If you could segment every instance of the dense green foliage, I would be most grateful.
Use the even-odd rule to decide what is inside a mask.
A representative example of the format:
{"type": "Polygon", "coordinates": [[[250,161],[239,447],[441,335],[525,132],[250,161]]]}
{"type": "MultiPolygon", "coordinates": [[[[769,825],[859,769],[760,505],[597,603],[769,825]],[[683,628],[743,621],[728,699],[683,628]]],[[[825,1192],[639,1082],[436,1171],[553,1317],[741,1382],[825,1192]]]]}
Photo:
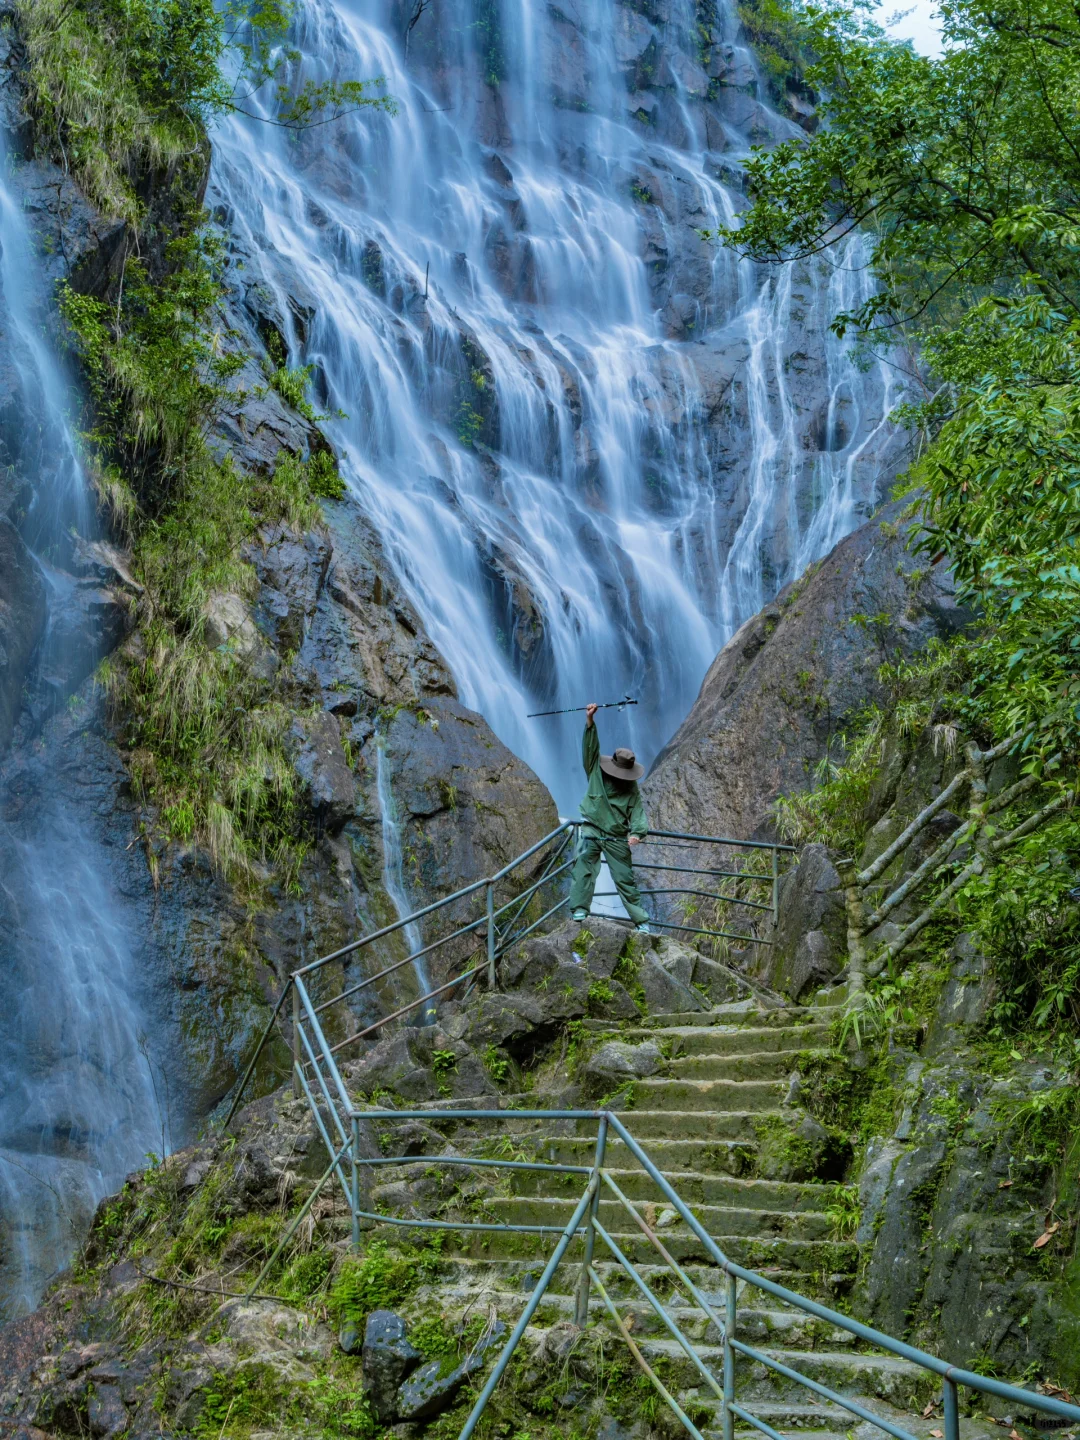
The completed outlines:
{"type": "MultiPolygon", "coordinates": [[[[879,289],[858,312],[835,317],[837,331],[855,326],[868,346],[919,354],[926,399],[902,413],[919,437],[921,452],[906,480],[918,518],[917,542],[930,558],[946,557],[980,622],[974,636],[933,650],[918,664],[883,667],[889,702],[862,717],[841,765],[826,764],[816,793],[783,801],[780,819],[790,835],[816,835],[857,854],[884,743],[956,745],[959,737],[985,745],[1022,732],[1021,765],[1043,783],[1000,821],[1016,820],[1075,783],[1080,723],[1080,248],[1080,14],[1061,0],[944,0],[944,54],[932,60],[886,38],[858,3],[813,4],[794,12],[806,49],[816,57],[807,78],[822,95],[822,126],[812,138],[757,152],[749,165],[751,206],[724,241],[769,264],[820,253],[835,239],[861,226],[879,289]]],[[[961,923],[977,937],[996,968],[1000,990],[991,1029],[1000,1036],[1028,1030],[1072,1044],[1080,1018],[1079,911],[1068,899],[1080,853],[1080,829],[1069,811],[965,886],[947,923],[921,937],[923,952],[932,955],[961,923]]]]}
{"type": "Polygon", "coordinates": [[[1080,595],[1080,436],[1077,381],[1080,291],[1080,16],[1062,0],[948,0],[942,7],[946,52],[933,60],[886,38],[853,4],[810,5],[798,14],[805,45],[816,57],[807,78],[822,94],[823,125],[809,142],[791,141],[756,155],[748,166],[752,203],[740,226],[722,233],[726,242],[767,263],[818,253],[837,237],[862,226],[880,288],[858,312],[835,318],[838,330],[856,325],[873,345],[918,347],[929,381],[925,401],[906,414],[928,443],[910,481],[922,497],[922,544],[929,554],[945,553],[987,623],[973,666],[969,720],[998,737],[1030,724],[1040,732],[1032,750],[1074,749],[1080,735],[1080,632],[1072,621],[1080,595]]]}
{"type": "Polygon", "coordinates": [[[206,162],[206,130],[215,118],[230,111],[254,112],[276,124],[298,129],[368,106],[392,112],[396,106],[381,80],[292,83],[299,55],[284,43],[293,14],[289,0],[255,0],[255,4],[231,3],[219,7],[207,0],[19,0],[19,23],[29,52],[31,103],[40,129],[101,209],[136,223],[145,206],[138,196],[150,175],[160,182],[179,167],[200,170],[206,162]]]}
{"type": "Polygon", "coordinates": [[[769,88],[775,101],[783,106],[788,86],[798,89],[802,85],[805,59],[802,36],[799,25],[790,8],[779,0],[740,0],[737,11],[742,29],[751,44],[766,75],[769,88]]]}

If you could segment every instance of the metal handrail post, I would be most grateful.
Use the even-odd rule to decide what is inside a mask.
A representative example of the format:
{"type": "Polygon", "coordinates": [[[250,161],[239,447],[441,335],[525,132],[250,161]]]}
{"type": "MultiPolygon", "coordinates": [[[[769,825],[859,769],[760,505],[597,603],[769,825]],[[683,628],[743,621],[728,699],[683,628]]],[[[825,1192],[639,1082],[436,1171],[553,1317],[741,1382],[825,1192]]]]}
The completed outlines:
{"type": "Polygon", "coordinates": [[[292,1053],[293,1057],[292,1088],[294,1098],[301,1098],[300,1074],[302,1062],[300,1032],[301,1020],[301,1011],[300,998],[297,986],[294,982],[290,981],[292,988],[292,1053]]]}
{"type": "Polygon", "coordinates": [[[587,1323],[590,1288],[590,1269],[592,1265],[595,1240],[595,1225],[600,1196],[600,1180],[605,1158],[608,1123],[606,1116],[602,1116],[599,1122],[593,1170],[592,1174],[596,1184],[585,1230],[584,1243],[585,1251],[581,1275],[575,1293],[574,1323],[580,1329],[584,1329],[587,1323]]]}
{"type": "Polygon", "coordinates": [[[486,889],[487,939],[488,979],[489,990],[493,992],[496,986],[496,943],[494,901],[494,884],[489,882],[486,889]]]}
{"type": "Polygon", "coordinates": [[[774,844],[771,854],[772,878],[772,899],[773,921],[775,927],[779,922],[779,894],[778,890],[779,878],[779,864],[777,848],[774,844]]]}
{"type": "Polygon", "coordinates": [[[943,1384],[943,1407],[945,1440],[959,1440],[960,1431],[959,1426],[958,1390],[956,1382],[950,1378],[946,1377],[943,1384]]]}
{"type": "Polygon", "coordinates": [[[726,1287],[726,1317],[723,1358],[723,1385],[724,1397],[722,1423],[723,1440],[733,1440],[734,1428],[735,1378],[735,1351],[732,1342],[735,1336],[737,1304],[736,1278],[728,1272],[726,1287]]]}
{"type": "Polygon", "coordinates": [[[507,1343],[499,1357],[457,1440],[469,1440],[490,1398],[503,1374],[550,1283],[552,1278],[580,1224],[583,1215],[600,1183],[595,1175],[591,1180],[573,1213],[507,1343]]]}

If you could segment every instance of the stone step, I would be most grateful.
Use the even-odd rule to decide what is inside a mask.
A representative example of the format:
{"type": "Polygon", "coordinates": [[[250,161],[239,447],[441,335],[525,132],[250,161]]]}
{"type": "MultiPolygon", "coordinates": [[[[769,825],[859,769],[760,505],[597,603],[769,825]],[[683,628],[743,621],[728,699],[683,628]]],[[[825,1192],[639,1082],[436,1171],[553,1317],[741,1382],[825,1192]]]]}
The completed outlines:
{"type": "MultiPolygon", "coordinates": [[[[663,1168],[663,1173],[684,1203],[691,1206],[719,1206],[768,1211],[823,1211],[831,1201],[833,1186],[815,1183],[793,1183],[759,1179],[739,1179],[729,1176],[663,1168]]],[[[512,1178],[514,1190],[518,1196],[560,1196],[575,1200],[581,1193],[583,1176],[555,1172],[519,1171],[512,1178]]],[[[662,1216],[671,1209],[655,1181],[642,1168],[616,1169],[611,1166],[609,1153],[607,1171],[629,1200],[655,1202],[662,1230],[665,1223],[662,1216]]]]}
{"type": "MultiPolygon", "coordinates": [[[[902,1359],[882,1354],[823,1350],[792,1352],[761,1346],[762,1353],[842,1395],[853,1397],[871,1396],[903,1409],[913,1409],[940,1387],[937,1377],[902,1359]]],[[[750,1403],[755,1400],[804,1401],[811,1392],[797,1382],[774,1372],[760,1362],[737,1353],[735,1367],[736,1398],[750,1403]]],[[[671,1338],[643,1337],[638,1342],[645,1359],[666,1359],[669,1384],[701,1387],[701,1401],[710,1393],[678,1342],[671,1338]]],[[[694,1347],[703,1364],[719,1377],[722,1372],[722,1346],[703,1345],[694,1347]]]]}
{"type": "MultiPolygon", "coordinates": [[[[676,1079],[785,1080],[797,1069],[797,1057],[804,1052],[780,1051],[762,1051],[743,1054],[727,1055],[698,1054],[670,1059],[663,1073],[666,1077],[676,1079]]],[[[810,1052],[820,1054],[828,1052],[810,1052]]]]}
{"type": "MultiPolygon", "coordinates": [[[[777,1347],[793,1352],[816,1349],[859,1348],[850,1333],[793,1310],[755,1309],[739,1306],[738,1336],[749,1344],[777,1347]]],[[[428,1296],[453,1317],[493,1305],[499,1317],[509,1324],[516,1322],[529,1299],[530,1286],[515,1290],[500,1288],[497,1276],[488,1283],[474,1276],[462,1284],[447,1283],[418,1292],[417,1301],[422,1305],[428,1296]]],[[[619,1266],[616,1273],[598,1265],[598,1274],[624,1320],[633,1315],[632,1334],[667,1335],[666,1327],[619,1266]],[[626,1284],[615,1285],[619,1278],[626,1284]]],[[[666,1285],[660,1286],[653,1276],[653,1289],[665,1311],[694,1344],[719,1345],[721,1337],[709,1316],[695,1304],[664,1302],[664,1296],[672,1291],[670,1275],[665,1271],[666,1285]]],[[[562,1290],[549,1289],[538,1306],[535,1323],[543,1327],[573,1318],[579,1268],[565,1270],[562,1290]]],[[[594,1292],[589,1303],[589,1321],[612,1324],[603,1303],[594,1292]]],[[[719,1316],[723,1315],[723,1298],[705,1296],[719,1316]]],[[[539,1268],[528,1277],[532,1283],[539,1277],[539,1268]]]]}
{"type": "MultiPolygon", "coordinates": [[[[656,1137],[643,1137],[641,1143],[650,1160],[664,1173],[690,1170],[708,1174],[749,1175],[756,1163],[757,1144],[749,1140],[688,1138],[682,1139],[663,1139],[656,1137]]],[[[548,1139],[537,1150],[537,1158],[548,1162],[580,1165],[593,1163],[595,1139],[583,1137],[548,1139]]],[[[616,1136],[609,1135],[606,1148],[607,1164],[630,1169],[638,1163],[624,1142],[616,1136]]],[[[670,1122],[671,1112],[661,1112],[664,1120],[670,1122]]],[[[638,1120],[638,1112],[631,1112],[629,1119],[638,1120]]]]}
{"type": "MultiPolygon", "coordinates": [[[[489,1249],[478,1254],[453,1253],[442,1262],[441,1283],[467,1290],[490,1289],[531,1295],[554,1243],[551,1236],[539,1241],[535,1253],[523,1259],[517,1254],[495,1254],[489,1249]]],[[[689,1255],[681,1261],[681,1268],[715,1311],[723,1310],[726,1279],[720,1267],[689,1255]]],[[[600,1243],[593,1252],[593,1263],[614,1300],[639,1300],[639,1291],[621,1266],[600,1243]]],[[[661,1297],[671,1296],[673,1283],[681,1291],[683,1281],[676,1279],[652,1247],[635,1261],[635,1271],[661,1297]]],[[[836,1302],[831,1290],[820,1293],[805,1273],[769,1264],[768,1279],[805,1295],[811,1283],[813,1299],[821,1299],[825,1306],[836,1302]]],[[[805,1315],[739,1280],[739,1314],[772,1308],[808,1320],[805,1315]]],[[[552,1291],[558,1295],[573,1295],[580,1270],[580,1253],[571,1253],[552,1277],[552,1291]]],[[[623,1235],[615,1240],[625,1255],[633,1237],[623,1235]]],[[[847,1276],[839,1276],[843,1283],[847,1285],[847,1276]]]]}
{"type": "MultiPolygon", "coordinates": [[[[830,1222],[818,1211],[780,1211],[712,1204],[694,1205],[694,1215],[709,1235],[744,1236],[768,1240],[775,1236],[806,1240],[826,1240],[830,1233],[830,1222]]],[[[574,1197],[523,1196],[497,1197],[485,1201],[485,1214],[502,1223],[518,1225],[543,1225],[557,1229],[568,1223],[581,1190],[574,1197]]],[[[625,1210],[617,1201],[600,1199],[599,1220],[610,1233],[629,1228],[625,1210]]],[[[687,1230],[682,1219],[665,1222],[665,1207],[657,1205],[659,1235],[666,1245],[666,1235],[687,1230]]],[[[635,1209],[644,1216],[647,1202],[633,1201],[635,1209]]]]}
{"type": "MultiPolygon", "coordinates": [[[[777,1110],[787,1096],[788,1084],[786,1080],[680,1080],[659,1078],[635,1081],[633,1092],[633,1106],[635,1110],[669,1110],[692,1114],[703,1110],[747,1112],[777,1110]]],[[[626,1127],[634,1133],[632,1122],[628,1122],[626,1127]]]]}
{"type": "MultiPolygon", "coordinates": [[[[868,1440],[879,1440],[883,1432],[863,1421],[839,1405],[820,1399],[804,1389],[805,1401],[748,1400],[736,1390],[736,1402],[780,1434],[793,1440],[852,1440],[853,1434],[868,1440]]],[[[698,1386],[677,1392],[676,1399],[693,1417],[702,1435],[717,1440],[723,1434],[719,1403],[703,1380],[698,1386]]],[[[855,1396],[864,1407],[925,1440],[940,1420],[919,1421],[918,1416],[877,1399],[855,1396]]],[[[961,1423],[962,1440],[990,1440],[986,1433],[989,1427],[961,1423]]],[[[734,1429],[736,1434],[757,1437],[762,1433],[736,1415],[734,1429]]]]}
{"type": "MultiPolygon", "coordinates": [[[[786,1085],[773,1092],[775,1103],[770,1106],[752,1107],[748,1102],[740,1110],[735,1102],[729,1110],[698,1110],[685,1106],[662,1107],[653,1104],[651,1092],[635,1090],[635,1107],[619,1116],[633,1137],[651,1157],[652,1142],[656,1139],[691,1139],[703,1141],[728,1141],[757,1142],[757,1126],[766,1115],[781,1115],[779,1102],[786,1090],[786,1085]]],[[[581,1120],[574,1123],[578,1136],[592,1136],[595,1144],[596,1120],[581,1120]]]]}
{"type": "MultiPolygon", "coordinates": [[[[816,1404],[795,1402],[787,1404],[771,1402],[759,1402],[753,1406],[752,1413],[781,1434],[789,1433],[800,1440],[851,1440],[851,1431],[856,1419],[840,1407],[820,1401],[816,1404]]],[[[706,1421],[699,1427],[704,1435],[718,1436],[722,1433],[718,1414],[712,1422],[706,1421]]],[[[735,1433],[756,1436],[762,1433],[736,1416],[735,1433]]],[[[703,1404],[701,1397],[695,1392],[693,1399],[703,1404]]]]}
{"type": "MultiPolygon", "coordinates": [[[[534,1289],[553,1244],[552,1237],[539,1239],[534,1256],[525,1257],[485,1253],[477,1256],[455,1253],[444,1259],[440,1273],[443,1284],[472,1291],[485,1288],[528,1295],[534,1289]]],[[[700,1258],[687,1257],[681,1261],[681,1269],[714,1310],[721,1311],[725,1302],[726,1278],[718,1265],[703,1263],[700,1258]]],[[[620,1301],[638,1301],[639,1293],[623,1267],[609,1256],[602,1243],[594,1250],[594,1264],[611,1296],[620,1301]]],[[[674,1275],[653,1248],[635,1261],[636,1272],[660,1296],[667,1299],[675,1285],[682,1293],[683,1282],[674,1275]]],[[[803,1313],[741,1281],[738,1285],[740,1326],[744,1312],[752,1314],[764,1310],[792,1315],[803,1323],[820,1324],[803,1313]]],[[[579,1253],[559,1266],[550,1284],[554,1293],[572,1295],[577,1284],[581,1258],[579,1253]]],[[[770,1265],[766,1278],[798,1293],[807,1293],[807,1274],[770,1265]]],[[[627,1254],[631,1236],[616,1236],[621,1249],[627,1254]]],[[[836,1298],[831,1290],[824,1291],[824,1304],[833,1304],[836,1298]]],[[[810,1298],[823,1298],[814,1292],[810,1298]]]]}
{"type": "MultiPolygon", "coordinates": [[[[828,1048],[830,1030],[828,1026],[807,1024],[787,1027],[674,1026],[665,1028],[663,1039],[672,1045],[672,1059],[690,1054],[734,1055],[763,1051],[796,1051],[828,1048]]],[[[611,1030],[604,1028],[603,1037],[636,1044],[657,1038],[654,1030],[645,1027],[611,1030]]]]}
{"type": "Polygon", "coordinates": [[[843,1014],[843,1005],[805,1007],[745,1008],[741,1005],[715,1007],[711,1011],[670,1013],[648,1016],[642,1024],[649,1029],[660,1029],[725,1025],[778,1028],[808,1024],[829,1025],[843,1014]]]}
{"type": "MultiPolygon", "coordinates": [[[[710,1232],[713,1242],[727,1258],[801,1293],[807,1293],[807,1283],[845,1281],[857,1268],[858,1248],[851,1242],[760,1235],[728,1234],[718,1230],[710,1232]]],[[[498,1261],[546,1258],[554,1247],[560,1232],[555,1228],[542,1235],[511,1230],[464,1232],[452,1241],[456,1254],[498,1261]]],[[[698,1237],[684,1229],[666,1232],[663,1241],[666,1250],[681,1263],[707,1264],[712,1256],[698,1237]]],[[[624,1223],[617,1229],[607,1228],[625,1256],[636,1265],[658,1260],[658,1252],[640,1231],[628,1232],[624,1223]]],[[[567,1248],[565,1259],[568,1264],[580,1263],[583,1241],[579,1234],[567,1248]]]]}

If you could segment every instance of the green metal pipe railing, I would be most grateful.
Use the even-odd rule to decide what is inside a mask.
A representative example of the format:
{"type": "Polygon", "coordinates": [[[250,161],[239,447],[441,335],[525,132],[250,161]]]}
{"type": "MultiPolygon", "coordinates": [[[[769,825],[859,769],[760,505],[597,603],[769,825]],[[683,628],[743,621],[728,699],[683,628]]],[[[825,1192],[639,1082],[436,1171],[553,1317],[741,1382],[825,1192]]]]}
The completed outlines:
{"type": "MultiPolygon", "coordinates": [[[[230,1125],[291,990],[294,998],[293,1034],[294,1070],[305,1052],[299,1036],[301,1009],[313,1020],[455,940],[486,931],[486,964],[476,965],[332,1046],[327,1045],[320,1029],[318,1047],[324,1059],[372,1036],[384,1025],[401,1019],[463,983],[470,994],[486,967],[488,988],[495,988],[497,959],[509,948],[544,926],[568,904],[568,896],[561,896],[536,919],[523,926],[518,923],[532,897],[567,873],[575,861],[571,859],[558,863],[583,821],[568,819],[496,873],[463,887],[296,970],[285,983],[232,1099],[224,1125],[230,1125]],[[307,977],[334,961],[341,960],[462,900],[485,892],[484,913],[315,1005],[306,988],[307,977]],[[541,874],[508,899],[496,904],[495,887],[548,846],[554,847],[541,874]],[[303,1005],[298,1004],[301,987],[305,998],[303,1005]],[[500,930],[499,917],[508,917],[500,930]]],[[[773,917],[778,910],[778,853],[792,851],[794,847],[660,830],[658,843],[680,842],[687,848],[704,844],[773,852],[772,875],[762,876],[733,870],[703,869],[640,863],[640,868],[741,879],[771,884],[773,917]]],[[[747,943],[768,944],[762,937],[659,920],[651,921],[658,929],[747,943]]],[[[757,901],[666,886],[645,893],[712,899],[764,911],[771,908],[757,901]]]]}
{"type": "Polygon", "coordinates": [[[642,1355],[610,1298],[599,1276],[594,1269],[590,1267],[590,1279],[637,1363],[663,1399],[694,1440],[704,1440],[700,1432],[642,1355]]]}
{"type": "MultiPolygon", "coordinates": [[[[359,1106],[350,1098],[334,1054],[437,996],[487,971],[492,984],[498,950],[529,933],[567,903],[563,898],[510,940],[506,939],[530,898],[570,865],[555,866],[579,822],[566,822],[490,879],[477,882],[295,972],[277,1002],[230,1111],[230,1118],[291,988],[293,995],[294,1079],[312,1114],[331,1163],[307,1203],[336,1172],[351,1212],[353,1243],[359,1243],[361,1221],[407,1229],[558,1236],[556,1248],[467,1420],[460,1440],[468,1440],[572,1241],[581,1237],[583,1260],[574,1299],[575,1317],[584,1325],[593,1288],[647,1376],[688,1432],[701,1440],[699,1430],[647,1362],[622,1321],[597,1272],[592,1251],[596,1234],[720,1402],[724,1440],[732,1440],[736,1418],[776,1440],[783,1436],[736,1399],[735,1355],[739,1354],[876,1427],[895,1440],[917,1440],[912,1432],[737,1338],[737,1281],[941,1378],[946,1440],[959,1440],[959,1386],[1080,1424],[1080,1407],[952,1365],[732,1262],[616,1114],[605,1110],[494,1110],[463,1105],[390,1110],[359,1106]],[[331,1047],[323,1031],[319,1015],[345,995],[315,1006],[307,989],[306,976],[323,965],[482,889],[485,893],[485,915],[424,948],[423,952],[487,926],[486,960],[374,1024],[331,1047]],[[565,1227],[388,1216],[360,1207],[360,1173],[381,1166],[418,1164],[588,1176],[587,1186],[565,1227]],[[598,1142],[591,1167],[482,1156],[360,1156],[360,1124],[420,1119],[433,1123],[596,1122],[598,1142]],[[725,1278],[724,1319],[605,1169],[608,1135],[620,1140],[725,1278]],[[599,1217],[600,1185],[606,1186],[723,1340],[723,1367],[720,1381],[599,1217]],[[544,874],[499,906],[495,905],[494,885],[559,837],[563,846],[549,859],[544,874]],[[499,936],[496,918],[512,909],[515,913],[499,936]]],[[[772,875],[760,876],[728,872],[736,878],[772,883],[775,915],[779,853],[793,847],[655,831],[665,839],[772,851],[772,875]]],[[[759,938],[656,921],[657,927],[766,944],[759,938]]],[[[411,955],[350,990],[350,994],[409,963],[411,955]]],[[[269,1263],[275,1262],[302,1217],[301,1210],[269,1263]]]]}
{"type": "Polygon", "coordinates": [[[548,1287],[598,1188],[598,1177],[593,1174],[586,1189],[551,1256],[528,1302],[481,1393],[460,1434],[459,1440],[469,1440],[487,1404],[548,1287]]]}
{"type": "MultiPolygon", "coordinates": [[[[587,1321],[590,1290],[595,1291],[661,1397],[692,1436],[701,1435],[673,1394],[662,1384],[630,1336],[597,1273],[592,1252],[592,1235],[597,1235],[720,1403],[723,1434],[732,1436],[735,1419],[779,1440],[785,1438],[736,1398],[735,1355],[741,1355],[872,1425],[894,1440],[919,1440],[910,1430],[737,1338],[737,1280],[942,1378],[945,1440],[959,1440],[959,1385],[1077,1423],[1080,1419],[1078,1406],[957,1367],[783,1286],[730,1260],[616,1113],[603,1110],[493,1110],[464,1105],[435,1109],[424,1105],[400,1110],[349,1105],[343,1114],[331,1100],[345,1088],[327,1084],[319,1071],[320,1088],[340,1132],[348,1128],[348,1138],[334,1151],[305,1076],[300,1079],[332,1160],[306,1206],[334,1171],[339,1174],[352,1211],[354,1242],[359,1240],[359,1220],[400,1228],[467,1233],[514,1233],[559,1237],[545,1269],[462,1430],[460,1440],[468,1440],[573,1239],[582,1239],[583,1261],[575,1296],[575,1314],[580,1325],[587,1321]],[[358,1174],[364,1167],[443,1164],[507,1171],[533,1171],[588,1176],[588,1184],[564,1227],[387,1216],[360,1208],[358,1174]],[[503,1159],[485,1156],[358,1156],[359,1123],[395,1122],[422,1118],[431,1123],[548,1121],[557,1123],[593,1121],[598,1125],[596,1151],[592,1166],[503,1159]],[[725,1277],[726,1295],[724,1319],[668,1250],[605,1168],[608,1133],[620,1139],[725,1277]],[[721,1380],[598,1216],[600,1184],[605,1185],[657,1251],[666,1266],[718,1332],[724,1348],[721,1380]],[[341,1166],[347,1155],[352,1172],[351,1185],[345,1183],[341,1166]]],[[[256,1289],[302,1219],[303,1209],[256,1281],[256,1289]]],[[[318,1033],[315,1046],[303,1035],[312,1065],[326,1040],[318,1033]]]]}

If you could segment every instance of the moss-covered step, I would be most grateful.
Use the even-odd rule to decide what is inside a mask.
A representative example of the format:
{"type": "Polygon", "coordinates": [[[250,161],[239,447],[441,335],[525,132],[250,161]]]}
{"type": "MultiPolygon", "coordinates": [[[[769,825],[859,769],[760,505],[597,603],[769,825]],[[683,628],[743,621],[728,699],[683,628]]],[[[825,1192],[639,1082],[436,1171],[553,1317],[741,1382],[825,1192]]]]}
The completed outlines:
{"type": "MultiPolygon", "coordinates": [[[[816,1299],[821,1292],[831,1296],[831,1290],[822,1288],[835,1275],[853,1275],[858,1259],[857,1247],[849,1242],[739,1234],[714,1233],[711,1238],[725,1256],[745,1268],[758,1271],[768,1270],[770,1277],[816,1299]],[[778,1272],[788,1272],[786,1282],[778,1272]]],[[[557,1230],[546,1236],[503,1231],[467,1232],[454,1242],[455,1250],[475,1258],[540,1260],[540,1268],[557,1241],[557,1230]]],[[[664,1247],[681,1263],[688,1261],[704,1264],[711,1259],[710,1253],[697,1237],[685,1231],[665,1234],[664,1247]]],[[[635,1265],[655,1261],[658,1253],[640,1232],[611,1232],[622,1253],[635,1265]]],[[[578,1237],[568,1248],[565,1257],[568,1264],[580,1263],[583,1243],[578,1237]]],[[[600,1242],[597,1253],[605,1253],[600,1242]]]]}
{"type": "Polygon", "coordinates": [[[667,1077],[680,1079],[780,1080],[789,1076],[797,1064],[797,1057],[801,1052],[779,1050],[730,1055],[698,1054],[677,1057],[669,1061],[664,1072],[667,1077]]]}
{"type": "MultiPolygon", "coordinates": [[[[619,1117],[632,1136],[652,1158],[652,1143],[655,1139],[738,1140],[753,1142],[757,1140],[757,1126],[765,1114],[781,1115],[780,1102],[786,1093],[786,1086],[772,1090],[772,1105],[752,1107],[744,1101],[744,1108],[737,1108],[742,1094],[735,1092],[730,1109],[695,1109],[690,1105],[663,1107],[654,1103],[650,1092],[635,1087],[633,1108],[620,1113],[619,1117]]],[[[595,1119],[575,1122],[576,1133],[595,1138],[597,1127],[595,1119]]],[[[693,1099],[700,1098],[695,1089],[693,1099]]]]}
{"type": "MultiPolygon", "coordinates": [[[[792,1050],[827,1048],[831,1031],[827,1025],[793,1025],[785,1027],[672,1026],[665,1029],[662,1040],[672,1045],[672,1055],[697,1054],[731,1055],[765,1051],[792,1050]]],[[[654,1030],[644,1027],[635,1027],[610,1033],[610,1038],[635,1043],[658,1039],[654,1030]]],[[[602,1039],[608,1032],[601,1032],[602,1039]]]]}
{"type": "Polygon", "coordinates": [[[694,1012],[679,1012],[651,1015],[642,1022],[644,1026],[652,1029],[710,1026],[786,1027],[815,1024],[829,1025],[843,1014],[843,1006],[791,1007],[744,1009],[737,1005],[717,1007],[710,1011],[694,1012]]]}
{"type": "MultiPolygon", "coordinates": [[[[825,1209],[833,1197],[833,1187],[824,1184],[786,1182],[758,1179],[738,1179],[727,1175],[664,1169],[665,1176],[683,1201],[690,1206],[707,1205],[787,1212],[825,1209]]],[[[640,1168],[621,1170],[608,1165],[606,1171],[629,1199],[655,1202],[661,1230],[671,1223],[666,1217],[674,1212],[651,1176],[640,1168]]],[[[523,1172],[513,1176],[513,1188],[517,1195],[581,1195],[581,1177],[551,1172],[523,1172]]]]}
{"type": "Polygon", "coordinates": [[[633,1108],[644,1110],[670,1110],[682,1112],[703,1110],[747,1112],[777,1109],[786,1096],[788,1085],[786,1080],[688,1080],[646,1079],[636,1081],[632,1093],[633,1108]]]}
{"type": "MultiPolygon", "coordinates": [[[[723,1140],[699,1138],[669,1139],[650,1137],[642,1145],[650,1159],[664,1173],[690,1170],[737,1176],[750,1174],[756,1166],[757,1142],[737,1139],[723,1140]]],[[[537,1148],[537,1158],[550,1163],[591,1164],[595,1151],[595,1139],[583,1137],[552,1139],[537,1148]]],[[[615,1170],[635,1168],[639,1163],[624,1142],[610,1133],[606,1148],[606,1163],[615,1170]]],[[[670,1112],[663,1112],[663,1119],[670,1122],[670,1112]]],[[[740,1120],[749,1120],[750,1116],[739,1116],[740,1120]]],[[[630,1120],[640,1118],[632,1114],[630,1120]]]]}
{"type": "MultiPolygon", "coordinates": [[[[824,1214],[810,1210],[793,1212],[708,1204],[693,1206],[694,1215],[710,1234],[761,1236],[781,1235],[802,1239],[825,1239],[830,1234],[830,1223],[824,1214]]],[[[506,1223],[559,1227],[569,1221],[577,1198],[566,1196],[513,1196],[489,1200],[485,1207],[485,1214],[506,1223]]],[[[599,1219],[609,1232],[627,1228],[626,1212],[617,1201],[600,1200],[599,1219]]],[[[686,1227],[678,1220],[660,1230],[665,1235],[686,1227]]],[[[647,1206],[654,1202],[634,1201],[635,1208],[645,1219],[647,1206]]],[[[658,1220],[664,1219],[663,1208],[657,1204],[658,1220]]]]}

